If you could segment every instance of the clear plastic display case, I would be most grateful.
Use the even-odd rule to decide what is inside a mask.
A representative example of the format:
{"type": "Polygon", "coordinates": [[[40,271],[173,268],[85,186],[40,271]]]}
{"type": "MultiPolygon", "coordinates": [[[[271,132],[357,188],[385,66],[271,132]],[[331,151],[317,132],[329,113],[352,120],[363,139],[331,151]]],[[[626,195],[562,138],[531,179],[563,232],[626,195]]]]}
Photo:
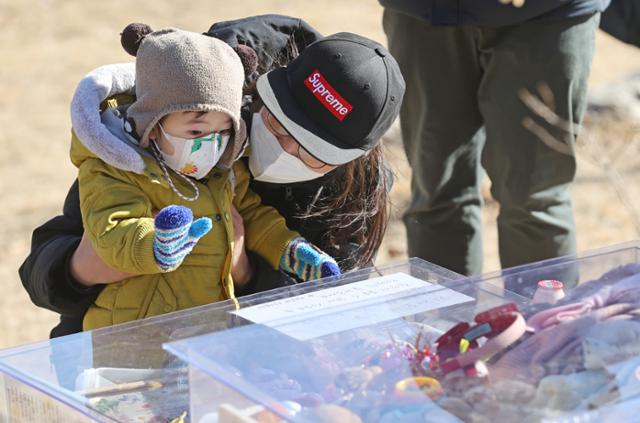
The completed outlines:
{"type": "Polygon", "coordinates": [[[106,421],[131,422],[268,422],[289,421],[332,422],[494,421],[554,422],[635,421],[640,406],[640,243],[633,242],[466,279],[417,258],[392,266],[365,269],[337,278],[290,286],[242,298],[238,310],[228,301],[98,330],[0,351],[0,422],[38,421],[59,422],[106,421]]]}
{"type": "MultiPolygon", "coordinates": [[[[233,312],[235,308],[231,302],[221,302],[187,310],[98,330],[68,336],[38,343],[0,350],[0,422],[60,422],[107,421],[130,422],[169,422],[184,415],[183,421],[194,421],[190,410],[192,399],[200,395],[191,384],[187,364],[163,349],[163,343],[204,334],[208,334],[246,324],[246,320],[233,312]]],[[[360,270],[342,278],[300,284],[240,298],[241,310],[280,299],[293,298],[331,288],[347,287],[354,283],[388,274],[399,273],[409,275],[425,284],[435,285],[460,278],[458,274],[418,259],[412,259],[401,264],[360,270]]]]}
{"type": "Polygon", "coordinates": [[[357,280],[343,287],[326,286],[324,290],[246,308],[235,313],[239,325],[232,329],[167,343],[165,348],[190,365],[190,417],[197,423],[290,421],[313,422],[515,422],[604,422],[637,421],[640,408],[640,246],[634,242],[569,257],[549,260],[478,277],[446,282],[436,285],[422,284],[403,272],[389,273],[377,279],[357,280]]]}

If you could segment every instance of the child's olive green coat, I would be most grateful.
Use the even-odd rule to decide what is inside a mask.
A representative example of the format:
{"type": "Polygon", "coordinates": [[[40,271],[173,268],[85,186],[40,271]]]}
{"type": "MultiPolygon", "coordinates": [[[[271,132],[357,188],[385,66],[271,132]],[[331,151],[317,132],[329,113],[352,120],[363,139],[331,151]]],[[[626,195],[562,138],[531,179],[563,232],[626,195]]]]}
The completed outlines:
{"type": "MultiPolygon", "coordinates": [[[[83,329],[88,330],[170,312],[231,298],[235,299],[230,269],[234,238],[231,205],[236,207],[244,220],[246,248],[264,257],[277,270],[284,247],[298,234],[287,229],[284,219],[273,208],[262,205],[259,197],[249,189],[249,173],[242,161],[236,162],[232,171],[215,169],[205,178],[195,182],[200,190],[199,198],[191,203],[176,196],[163,175],[163,171],[152,157],[144,157],[146,167],[143,175],[120,170],[106,164],[87,149],[74,135],[71,150],[71,161],[79,168],[80,200],[84,227],[98,255],[113,268],[138,275],[117,283],[108,284],[84,317],[83,329]],[[153,256],[154,213],[171,204],[185,205],[193,211],[194,218],[209,217],[213,223],[213,229],[201,239],[177,269],[163,271],[157,264],[153,256]]],[[[193,195],[193,188],[170,170],[173,182],[178,190],[188,196],[193,195]]]]}

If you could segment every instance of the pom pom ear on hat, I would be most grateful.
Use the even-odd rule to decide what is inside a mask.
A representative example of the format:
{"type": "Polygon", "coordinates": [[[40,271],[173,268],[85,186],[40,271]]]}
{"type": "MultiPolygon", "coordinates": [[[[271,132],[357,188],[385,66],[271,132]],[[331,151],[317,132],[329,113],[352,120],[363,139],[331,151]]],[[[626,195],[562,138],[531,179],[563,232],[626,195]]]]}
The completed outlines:
{"type": "Polygon", "coordinates": [[[249,76],[257,70],[258,58],[256,53],[253,48],[245,45],[238,45],[232,48],[239,57],[242,63],[244,70],[245,76],[249,76]]]}
{"type": "Polygon", "coordinates": [[[152,28],[149,25],[141,23],[131,23],[125,27],[121,34],[121,43],[126,52],[135,57],[141,42],[145,36],[153,32],[152,28]]]}
{"type": "Polygon", "coordinates": [[[243,66],[245,79],[243,87],[243,93],[248,94],[254,92],[255,88],[255,83],[260,76],[257,70],[258,64],[258,58],[254,49],[245,45],[236,45],[233,49],[239,57],[243,66]]]}

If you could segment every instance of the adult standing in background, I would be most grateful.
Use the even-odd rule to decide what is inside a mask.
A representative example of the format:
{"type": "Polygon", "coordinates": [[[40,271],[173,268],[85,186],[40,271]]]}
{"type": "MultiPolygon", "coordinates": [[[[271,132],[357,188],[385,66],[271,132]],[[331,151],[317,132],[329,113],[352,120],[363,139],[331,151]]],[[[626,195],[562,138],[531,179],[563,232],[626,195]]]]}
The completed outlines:
{"type": "MultiPolygon", "coordinates": [[[[499,249],[502,267],[507,267],[576,252],[575,227],[568,187],[576,172],[576,158],[548,147],[522,125],[523,117],[532,115],[516,94],[522,89],[535,90],[537,83],[546,82],[554,93],[556,111],[561,117],[577,125],[581,121],[586,105],[586,90],[600,14],[610,0],[528,0],[520,8],[494,0],[457,1],[453,0],[379,0],[385,8],[383,22],[390,51],[398,61],[407,84],[407,90],[401,111],[401,126],[405,149],[412,169],[412,199],[403,219],[407,228],[409,256],[417,256],[463,274],[479,274],[482,270],[482,200],[480,189],[484,168],[491,181],[491,193],[501,206],[498,221],[499,249]]],[[[539,121],[553,135],[559,130],[539,121]]],[[[576,142],[574,135],[566,143],[576,142]]]]}

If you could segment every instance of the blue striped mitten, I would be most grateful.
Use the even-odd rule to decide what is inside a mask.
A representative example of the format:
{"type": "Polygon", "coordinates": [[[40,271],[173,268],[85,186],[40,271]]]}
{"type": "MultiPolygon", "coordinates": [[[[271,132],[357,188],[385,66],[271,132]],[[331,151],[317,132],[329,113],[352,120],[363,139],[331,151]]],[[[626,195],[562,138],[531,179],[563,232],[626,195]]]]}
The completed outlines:
{"type": "Polygon", "coordinates": [[[189,208],[182,206],[172,205],[164,208],[155,216],[155,234],[153,248],[156,261],[162,269],[168,269],[178,267],[184,259],[191,251],[200,238],[210,231],[212,227],[211,219],[203,217],[193,221],[193,216],[192,212],[189,208]]]}
{"type": "Polygon", "coordinates": [[[336,276],[342,274],[335,260],[302,237],[299,237],[292,240],[285,249],[280,261],[280,269],[302,281],[307,281],[330,276],[336,276]]]}

